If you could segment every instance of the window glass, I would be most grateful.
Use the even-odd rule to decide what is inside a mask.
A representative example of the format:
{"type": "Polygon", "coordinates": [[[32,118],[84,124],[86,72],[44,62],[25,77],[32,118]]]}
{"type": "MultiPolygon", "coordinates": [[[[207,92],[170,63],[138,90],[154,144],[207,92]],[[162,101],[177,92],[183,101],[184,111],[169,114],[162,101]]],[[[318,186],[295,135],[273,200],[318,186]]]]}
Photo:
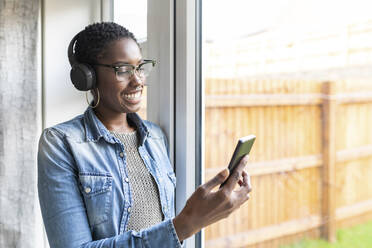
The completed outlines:
{"type": "MultiPolygon", "coordinates": [[[[265,0],[257,1],[235,0],[230,1],[214,0],[204,0],[202,10],[203,40],[202,44],[203,55],[202,60],[205,108],[204,158],[204,181],[208,181],[228,164],[239,138],[253,133],[257,136],[246,170],[250,175],[253,189],[250,200],[229,216],[205,229],[205,247],[215,247],[222,243],[227,247],[308,247],[312,246],[290,246],[304,239],[315,240],[320,238],[334,240],[348,234],[337,233],[340,229],[366,223],[370,218],[360,219],[371,210],[372,188],[364,186],[359,182],[368,181],[372,174],[372,83],[372,17],[370,13],[372,2],[360,0],[327,1],[317,0],[265,0]],[[357,207],[369,205],[364,209],[357,207]]],[[[358,242],[362,237],[351,235],[352,242],[358,242]]],[[[358,243],[361,247],[371,245],[366,243],[358,243]]]]}
{"type": "Polygon", "coordinates": [[[147,38],[147,0],[138,0],[134,1],[126,0],[114,0],[114,20],[118,23],[129,29],[129,30],[135,34],[135,36],[140,43],[145,42],[147,38]]]}

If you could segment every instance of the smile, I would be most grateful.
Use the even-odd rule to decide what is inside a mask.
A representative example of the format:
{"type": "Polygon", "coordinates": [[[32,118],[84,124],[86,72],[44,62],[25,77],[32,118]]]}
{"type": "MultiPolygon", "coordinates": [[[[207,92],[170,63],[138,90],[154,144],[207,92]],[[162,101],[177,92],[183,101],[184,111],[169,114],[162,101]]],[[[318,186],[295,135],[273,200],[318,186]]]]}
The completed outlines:
{"type": "Polygon", "coordinates": [[[128,94],[124,94],[124,97],[129,100],[136,100],[140,98],[141,98],[142,92],[143,91],[137,91],[139,92],[128,94]]]}

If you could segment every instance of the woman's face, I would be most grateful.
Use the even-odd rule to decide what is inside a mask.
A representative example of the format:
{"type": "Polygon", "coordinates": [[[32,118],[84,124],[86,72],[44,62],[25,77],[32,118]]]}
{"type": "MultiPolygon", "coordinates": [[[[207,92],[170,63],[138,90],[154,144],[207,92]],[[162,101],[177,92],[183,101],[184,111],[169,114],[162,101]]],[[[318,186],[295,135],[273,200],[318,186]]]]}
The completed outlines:
{"type": "MultiPolygon", "coordinates": [[[[100,101],[99,105],[114,112],[123,113],[137,112],[141,106],[143,86],[145,82],[139,78],[136,74],[132,75],[128,81],[118,81],[114,69],[108,67],[98,66],[96,67],[97,81],[97,86],[100,96],[100,101]]],[[[124,38],[119,40],[111,42],[98,60],[99,64],[117,65],[126,64],[130,64],[136,66],[142,62],[142,57],[140,49],[135,41],[129,38],[124,38]]]]}

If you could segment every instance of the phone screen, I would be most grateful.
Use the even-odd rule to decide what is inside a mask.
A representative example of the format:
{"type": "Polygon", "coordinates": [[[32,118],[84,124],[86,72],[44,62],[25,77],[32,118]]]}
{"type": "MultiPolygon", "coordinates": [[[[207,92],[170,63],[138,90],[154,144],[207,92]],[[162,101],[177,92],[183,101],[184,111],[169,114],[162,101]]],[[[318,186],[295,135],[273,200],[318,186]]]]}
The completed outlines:
{"type": "MultiPolygon", "coordinates": [[[[234,152],[229,164],[228,168],[230,172],[230,176],[232,172],[238,164],[241,159],[246,155],[249,154],[256,138],[256,136],[254,135],[250,135],[248,136],[247,136],[240,138],[234,152]]],[[[221,187],[225,184],[228,179],[225,179],[227,180],[223,183],[222,183],[220,187],[221,187]]]]}
{"type": "Polygon", "coordinates": [[[250,135],[245,137],[239,139],[239,140],[233,155],[228,167],[230,171],[231,172],[239,162],[244,155],[249,154],[249,153],[252,147],[256,137],[254,135],[250,135]]]}

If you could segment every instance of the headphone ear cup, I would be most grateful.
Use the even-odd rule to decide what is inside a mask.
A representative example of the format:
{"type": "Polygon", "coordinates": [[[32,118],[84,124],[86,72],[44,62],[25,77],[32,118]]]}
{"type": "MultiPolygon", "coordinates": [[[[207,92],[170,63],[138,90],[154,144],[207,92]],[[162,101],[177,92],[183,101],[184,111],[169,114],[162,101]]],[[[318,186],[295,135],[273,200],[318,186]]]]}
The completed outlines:
{"type": "Polygon", "coordinates": [[[78,64],[73,65],[71,70],[70,73],[70,77],[73,84],[77,89],[83,91],[87,91],[96,87],[96,76],[93,67],[88,64],[76,63],[78,64]]]}

